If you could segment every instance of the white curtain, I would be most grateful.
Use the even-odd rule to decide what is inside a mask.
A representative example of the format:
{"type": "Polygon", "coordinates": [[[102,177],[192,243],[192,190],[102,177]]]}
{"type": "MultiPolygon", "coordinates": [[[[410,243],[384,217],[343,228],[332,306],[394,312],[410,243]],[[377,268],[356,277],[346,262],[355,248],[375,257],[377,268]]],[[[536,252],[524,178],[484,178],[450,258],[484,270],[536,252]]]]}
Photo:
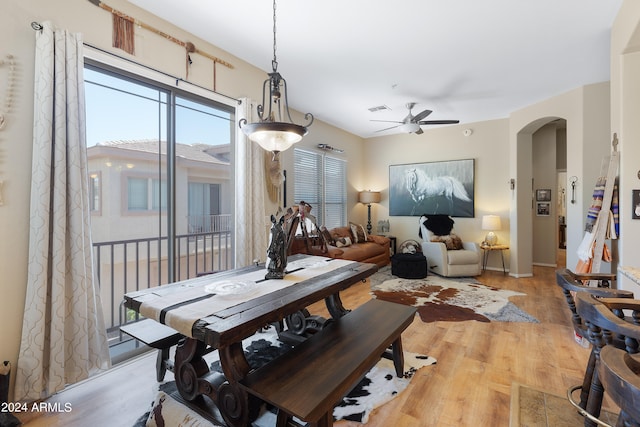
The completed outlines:
{"type": "MultiPolygon", "coordinates": [[[[235,160],[236,170],[235,174],[236,182],[236,201],[235,210],[236,224],[235,229],[236,267],[248,266],[255,260],[266,261],[267,237],[265,202],[265,193],[266,189],[264,165],[264,150],[246,137],[238,127],[236,141],[235,160]]],[[[237,112],[238,120],[246,118],[248,122],[252,122],[252,103],[249,99],[243,98],[237,112]]]]}
{"type": "Polygon", "coordinates": [[[67,385],[87,378],[92,374],[109,368],[110,363],[107,340],[97,283],[93,271],[86,156],[82,42],[81,36],[54,29],[50,22],[44,22],[42,31],[36,33],[34,101],[34,123],[28,277],[21,343],[16,373],[15,394],[16,400],[32,400],[41,399],[61,390],[67,385]]]}

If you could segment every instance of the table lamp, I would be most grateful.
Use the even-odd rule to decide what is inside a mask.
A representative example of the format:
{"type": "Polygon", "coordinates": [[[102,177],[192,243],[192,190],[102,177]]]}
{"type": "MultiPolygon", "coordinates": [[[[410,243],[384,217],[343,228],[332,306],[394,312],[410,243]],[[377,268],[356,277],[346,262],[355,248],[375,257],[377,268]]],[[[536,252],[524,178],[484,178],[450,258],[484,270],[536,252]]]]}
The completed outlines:
{"type": "Polygon", "coordinates": [[[493,232],[501,229],[501,220],[499,216],[495,215],[485,215],[482,219],[482,229],[489,231],[485,238],[485,243],[490,246],[496,245],[498,240],[497,235],[493,232]]]}
{"type": "Polygon", "coordinates": [[[372,227],[371,220],[371,203],[379,203],[381,199],[381,193],[379,192],[369,190],[367,191],[361,191],[358,196],[358,200],[360,203],[367,204],[368,210],[368,217],[367,230],[368,234],[371,234],[372,227]]]}

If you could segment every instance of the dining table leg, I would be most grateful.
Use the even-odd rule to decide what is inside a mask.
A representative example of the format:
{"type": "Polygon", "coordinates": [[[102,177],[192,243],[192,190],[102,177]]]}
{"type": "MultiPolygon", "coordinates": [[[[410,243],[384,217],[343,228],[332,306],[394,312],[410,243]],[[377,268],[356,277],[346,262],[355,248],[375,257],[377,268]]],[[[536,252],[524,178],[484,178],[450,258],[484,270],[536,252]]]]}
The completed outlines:
{"type": "Polygon", "coordinates": [[[338,292],[325,298],[325,302],[327,309],[331,315],[331,319],[316,315],[311,315],[307,309],[301,310],[286,317],[286,321],[287,329],[283,329],[281,324],[277,325],[278,334],[280,341],[295,346],[326,326],[331,323],[332,319],[338,319],[351,311],[344,307],[338,292]]]}
{"type": "Polygon", "coordinates": [[[327,309],[331,315],[333,319],[338,319],[351,311],[345,308],[344,307],[342,301],[341,301],[339,293],[335,293],[326,298],[325,297],[325,302],[327,309]]]}
{"type": "Polygon", "coordinates": [[[260,408],[260,401],[254,397],[249,395],[244,389],[239,386],[238,381],[244,378],[248,374],[251,369],[247,361],[241,342],[239,342],[218,350],[222,369],[227,381],[222,384],[218,390],[217,405],[226,423],[231,426],[235,427],[246,426],[256,419],[260,408]]]}
{"type": "Polygon", "coordinates": [[[177,345],[174,367],[174,371],[177,390],[186,403],[196,407],[207,414],[211,420],[220,419],[214,408],[209,405],[206,398],[213,403],[228,426],[237,427],[249,425],[257,416],[260,404],[239,386],[238,381],[246,376],[250,369],[243,350],[241,342],[219,350],[220,362],[223,372],[210,371],[208,364],[203,357],[206,352],[207,346],[201,341],[191,338],[186,338],[177,345]]]}
{"type": "Polygon", "coordinates": [[[207,375],[210,371],[207,363],[203,357],[206,350],[206,345],[202,342],[192,338],[185,338],[177,344],[174,366],[174,372],[177,388],[182,398],[188,401],[193,401],[202,394],[202,388],[201,379],[207,375]]]}

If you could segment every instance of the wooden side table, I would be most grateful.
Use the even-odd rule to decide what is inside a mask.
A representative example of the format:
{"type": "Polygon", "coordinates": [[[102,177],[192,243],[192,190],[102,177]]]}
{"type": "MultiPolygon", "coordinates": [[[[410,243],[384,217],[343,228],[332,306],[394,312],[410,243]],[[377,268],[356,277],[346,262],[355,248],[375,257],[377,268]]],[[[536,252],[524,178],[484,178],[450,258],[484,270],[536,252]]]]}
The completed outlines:
{"type": "Polygon", "coordinates": [[[397,251],[397,238],[394,236],[387,235],[389,236],[385,236],[390,239],[390,247],[393,253],[391,254],[394,255],[395,255],[397,251]]]}
{"type": "Polygon", "coordinates": [[[494,245],[492,246],[485,244],[480,243],[480,247],[483,251],[483,270],[486,270],[486,267],[489,255],[493,251],[500,251],[502,262],[503,269],[503,273],[506,274],[506,270],[504,260],[504,251],[509,249],[509,245],[494,245]]]}

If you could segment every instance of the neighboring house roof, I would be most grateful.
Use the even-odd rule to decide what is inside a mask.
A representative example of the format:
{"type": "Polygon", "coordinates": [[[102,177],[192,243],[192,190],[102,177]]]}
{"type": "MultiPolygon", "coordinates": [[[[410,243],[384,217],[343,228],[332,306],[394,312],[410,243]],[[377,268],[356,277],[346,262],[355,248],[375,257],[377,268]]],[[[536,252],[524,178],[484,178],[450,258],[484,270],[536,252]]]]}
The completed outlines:
{"type": "MultiPolygon", "coordinates": [[[[192,145],[176,143],[176,157],[188,160],[223,165],[230,165],[229,156],[230,145],[226,144],[222,146],[215,146],[203,144],[196,144],[192,145]]],[[[158,146],[160,143],[160,154],[166,155],[166,141],[148,140],[120,140],[118,141],[108,141],[99,143],[95,146],[87,148],[91,151],[103,148],[109,148],[127,150],[142,153],[158,154],[158,146]]]]}

